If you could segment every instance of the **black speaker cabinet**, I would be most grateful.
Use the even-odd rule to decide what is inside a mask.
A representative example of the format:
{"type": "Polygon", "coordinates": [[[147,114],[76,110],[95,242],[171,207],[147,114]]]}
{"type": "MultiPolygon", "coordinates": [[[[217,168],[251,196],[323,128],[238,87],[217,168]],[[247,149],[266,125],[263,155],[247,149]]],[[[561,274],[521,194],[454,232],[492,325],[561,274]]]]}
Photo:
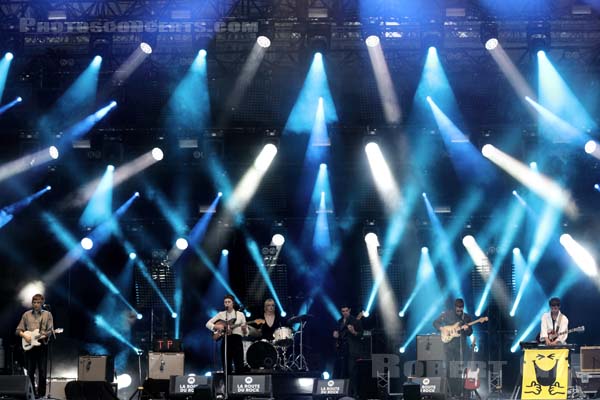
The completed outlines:
{"type": "Polygon", "coordinates": [[[106,381],[70,381],[65,387],[66,400],[119,400],[115,393],[115,388],[106,381]]]}
{"type": "Polygon", "coordinates": [[[80,356],[78,366],[78,381],[101,381],[112,382],[114,379],[114,363],[112,357],[103,355],[93,356],[80,356]]]}
{"type": "Polygon", "coordinates": [[[5,375],[7,376],[0,376],[0,397],[4,397],[16,399],[35,400],[34,391],[28,376],[21,375],[15,376],[5,375]]]}
{"type": "Polygon", "coordinates": [[[405,382],[403,386],[403,399],[406,400],[420,400],[421,398],[420,385],[417,383],[409,382],[405,382]]]}

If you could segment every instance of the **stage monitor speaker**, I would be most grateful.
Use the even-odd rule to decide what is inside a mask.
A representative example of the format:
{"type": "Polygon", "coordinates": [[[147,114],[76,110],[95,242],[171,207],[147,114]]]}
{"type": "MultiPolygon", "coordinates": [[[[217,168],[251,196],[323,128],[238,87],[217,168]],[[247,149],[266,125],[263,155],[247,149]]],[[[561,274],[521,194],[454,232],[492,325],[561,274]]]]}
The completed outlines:
{"type": "Polygon", "coordinates": [[[66,400],[66,393],[65,388],[68,383],[75,380],[69,379],[53,379],[50,381],[49,379],[47,386],[47,393],[49,394],[49,398],[59,400],[66,400]]]}
{"type": "Polygon", "coordinates": [[[422,397],[427,396],[433,399],[446,399],[446,379],[441,377],[413,377],[412,381],[420,385],[420,392],[422,397]]]}
{"type": "Polygon", "coordinates": [[[172,375],[184,375],[184,352],[172,353],[165,353],[149,352],[149,378],[154,379],[164,379],[169,380],[172,375]]]}
{"type": "Polygon", "coordinates": [[[87,355],[79,357],[78,372],[78,381],[92,381],[96,382],[101,381],[112,382],[114,379],[114,363],[112,357],[103,355],[97,355],[95,356],[87,355]]]}
{"type": "Polygon", "coordinates": [[[443,344],[441,340],[441,335],[417,335],[417,360],[422,361],[430,361],[445,360],[445,356],[443,348],[443,344]]]}
{"type": "Polygon", "coordinates": [[[372,375],[372,360],[366,360],[360,359],[356,361],[357,374],[358,378],[357,387],[358,393],[360,398],[364,399],[368,399],[379,398],[380,393],[377,384],[377,378],[372,375]]]}
{"type": "Polygon", "coordinates": [[[580,364],[582,372],[600,372],[600,346],[580,346],[580,364]]]}
{"type": "Polygon", "coordinates": [[[35,400],[35,394],[29,377],[24,375],[17,375],[13,376],[9,375],[0,376],[0,397],[3,398],[22,399],[29,400],[35,400]]]}
{"type": "Polygon", "coordinates": [[[66,400],[119,400],[115,393],[115,387],[105,381],[70,381],[65,387],[66,400]]]}
{"type": "Polygon", "coordinates": [[[403,399],[406,400],[421,400],[420,386],[418,383],[410,382],[405,382],[403,385],[403,399]]]}

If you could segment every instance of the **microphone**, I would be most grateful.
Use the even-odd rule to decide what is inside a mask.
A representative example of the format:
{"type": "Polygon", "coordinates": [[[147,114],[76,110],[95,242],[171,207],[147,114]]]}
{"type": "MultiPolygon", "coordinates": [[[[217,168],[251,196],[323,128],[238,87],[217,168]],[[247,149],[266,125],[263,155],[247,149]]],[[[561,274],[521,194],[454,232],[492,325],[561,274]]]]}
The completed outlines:
{"type": "Polygon", "coordinates": [[[42,305],[42,309],[49,311],[51,310],[51,305],[46,303],[42,305]]]}

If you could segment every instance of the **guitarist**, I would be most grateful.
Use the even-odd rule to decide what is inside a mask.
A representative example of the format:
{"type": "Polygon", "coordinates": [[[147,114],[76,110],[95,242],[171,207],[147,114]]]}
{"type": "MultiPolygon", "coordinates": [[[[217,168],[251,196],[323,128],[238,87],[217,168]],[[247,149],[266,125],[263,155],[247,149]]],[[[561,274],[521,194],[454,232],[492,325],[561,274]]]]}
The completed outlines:
{"type": "Polygon", "coordinates": [[[363,329],[359,314],[358,318],[351,315],[351,307],[344,305],[340,309],[342,316],[337,322],[336,328],[333,332],[333,336],[336,340],[336,359],[333,378],[338,379],[343,379],[348,378],[350,381],[350,396],[356,395],[357,381],[357,376],[356,361],[361,355],[361,344],[363,333],[363,329]]]}
{"type": "Polygon", "coordinates": [[[568,336],[568,318],[560,312],[560,300],[558,297],[554,297],[549,300],[550,311],[543,314],[541,320],[540,337],[540,341],[550,346],[565,344],[568,336]],[[556,333],[564,333],[557,336],[556,333]]]}
{"type": "Polygon", "coordinates": [[[37,397],[44,397],[46,393],[46,378],[48,354],[48,350],[47,341],[53,330],[53,317],[51,313],[43,309],[43,305],[45,300],[43,294],[35,294],[32,298],[32,309],[27,311],[23,314],[19,323],[16,329],[16,334],[29,343],[36,339],[30,333],[38,328],[41,335],[37,339],[42,344],[34,347],[24,353],[25,364],[28,374],[37,397]],[[36,391],[35,374],[37,369],[38,381],[37,389],[36,391]]]}
{"type": "Polygon", "coordinates": [[[443,346],[446,359],[448,383],[451,395],[456,396],[460,396],[463,388],[462,381],[462,365],[465,360],[465,354],[468,349],[466,338],[472,335],[473,331],[471,326],[466,325],[473,320],[468,314],[464,313],[464,300],[458,297],[454,302],[454,308],[443,312],[433,323],[436,330],[441,331],[442,327],[455,324],[458,321],[461,331],[461,335],[447,343],[443,346]]]}
{"type": "Polygon", "coordinates": [[[241,312],[234,309],[234,297],[229,294],[224,297],[224,310],[219,312],[206,323],[206,327],[214,333],[220,333],[224,338],[226,335],[226,340],[221,339],[221,357],[223,364],[223,369],[227,368],[227,373],[231,374],[232,372],[241,373],[245,372],[242,336],[247,336],[248,332],[245,315],[241,312]],[[225,344],[227,347],[227,361],[225,361],[225,344]],[[231,326],[235,326],[232,330],[231,326]]]}

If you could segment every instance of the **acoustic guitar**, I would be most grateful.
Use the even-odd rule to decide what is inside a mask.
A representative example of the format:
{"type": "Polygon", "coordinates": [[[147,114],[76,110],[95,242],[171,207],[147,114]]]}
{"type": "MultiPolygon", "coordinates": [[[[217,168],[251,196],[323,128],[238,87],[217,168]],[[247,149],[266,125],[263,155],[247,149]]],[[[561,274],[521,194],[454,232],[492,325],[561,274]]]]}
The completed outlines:
{"type": "MultiPolygon", "coordinates": [[[[225,334],[227,324],[224,322],[216,322],[213,329],[212,339],[216,341],[220,340],[225,334]]],[[[250,324],[255,323],[253,324],[261,325],[265,323],[265,319],[255,319],[255,320],[242,323],[235,324],[230,326],[229,329],[230,331],[245,324],[250,324]]]]}

